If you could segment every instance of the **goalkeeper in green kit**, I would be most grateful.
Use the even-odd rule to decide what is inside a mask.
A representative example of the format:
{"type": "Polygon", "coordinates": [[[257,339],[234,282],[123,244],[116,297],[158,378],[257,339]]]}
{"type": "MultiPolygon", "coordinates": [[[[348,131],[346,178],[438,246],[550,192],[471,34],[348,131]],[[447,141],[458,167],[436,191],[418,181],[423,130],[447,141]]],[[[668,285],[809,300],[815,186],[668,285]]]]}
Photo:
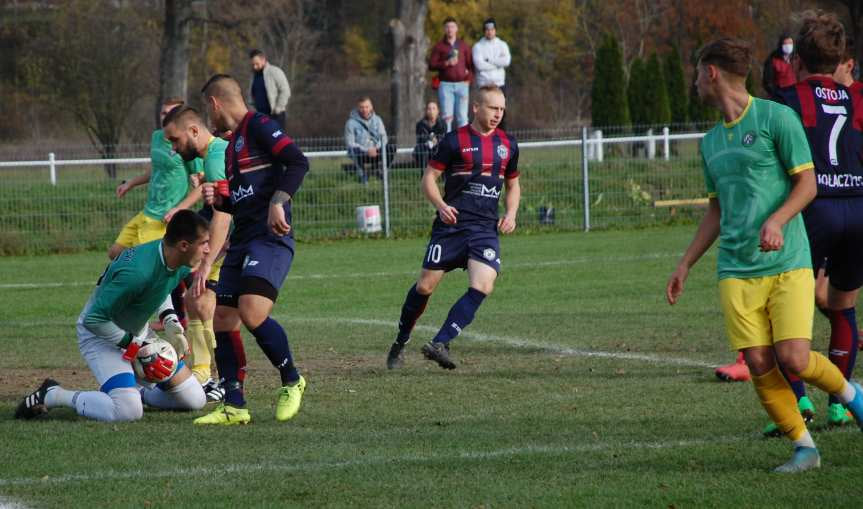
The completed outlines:
{"type": "Polygon", "coordinates": [[[181,329],[167,326],[176,321],[169,294],[209,251],[208,222],[193,211],[181,210],[174,215],[168,224],[164,238],[126,249],[107,267],[77,321],[78,348],[100,386],[98,391],[78,391],[65,389],[52,379],[46,379],[38,389],[23,399],[14,416],[21,419],[34,418],[56,407],[72,407],[79,415],[101,421],[133,421],[142,418],[144,404],[157,408],[180,410],[201,410],[207,401],[202,388],[182,359],[188,347],[181,329]],[[147,325],[151,316],[157,313],[166,326],[165,334],[170,346],[150,334],[147,325]]]}

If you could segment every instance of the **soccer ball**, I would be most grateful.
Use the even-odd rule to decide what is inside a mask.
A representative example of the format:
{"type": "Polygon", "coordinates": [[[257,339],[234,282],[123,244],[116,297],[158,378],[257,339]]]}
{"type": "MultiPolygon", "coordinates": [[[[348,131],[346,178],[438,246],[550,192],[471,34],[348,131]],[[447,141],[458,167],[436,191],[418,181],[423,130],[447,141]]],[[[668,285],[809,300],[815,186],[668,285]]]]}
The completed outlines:
{"type": "Polygon", "coordinates": [[[179,362],[177,354],[173,346],[163,339],[156,339],[151,342],[141,347],[132,363],[133,370],[137,378],[151,383],[160,383],[170,379],[176,371],[179,362]],[[169,375],[159,379],[153,379],[145,374],[145,367],[160,357],[172,361],[173,365],[173,369],[169,375]]]}

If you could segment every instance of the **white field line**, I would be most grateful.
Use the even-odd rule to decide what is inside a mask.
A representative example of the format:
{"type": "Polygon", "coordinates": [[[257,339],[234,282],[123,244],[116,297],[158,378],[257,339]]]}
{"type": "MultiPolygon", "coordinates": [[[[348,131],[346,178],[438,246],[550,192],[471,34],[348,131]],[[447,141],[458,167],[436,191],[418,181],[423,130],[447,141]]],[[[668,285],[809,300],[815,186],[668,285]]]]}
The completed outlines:
{"type": "Polygon", "coordinates": [[[749,437],[736,436],[699,440],[682,440],[659,442],[643,442],[615,443],[601,442],[573,446],[553,445],[538,445],[490,450],[468,450],[422,455],[415,454],[366,456],[360,459],[351,459],[328,461],[297,462],[289,464],[270,462],[229,464],[174,468],[157,471],[147,470],[127,470],[119,471],[111,469],[86,473],[36,477],[0,478],[0,487],[7,486],[37,485],[52,486],[80,482],[134,480],[151,480],[159,478],[183,479],[187,478],[210,479],[219,476],[234,474],[252,474],[282,472],[314,472],[397,463],[428,463],[457,460],[480,461],[519,456],[544,455],[556,456],[565,455],[576,456],[583,453],[611,450],[661,450],[719,445],[744,441],[749,437]]]}
{"type": "MultiPolygon", "coordinates": [[[[542,351],[556,355],[644,362],[659,365],[714,369],[718,364],[694,359],[678,357],[667,355],[645,354],[581,349],[536,341],[529,338],[494,335],[467,330],[458,337],[479,342],[501,344],[518,349],[535,350],[542,351]]],[[[397,326],[395,322],[377,319],[312,317],[308,318],[280,314],[276,314],[274,318],[290,323],[319,323],[359,325],[388,328],[395,332],[397,326]]],[[[59,323],[40,321],[25,322],[17,321],[10,324],[19,327],[23,326],[58,325],[69,324],[70,330],[75,317],[71,317],[67,320],[59,323]]],[[[415,330],[433,333],[437,332],[438,328],[427,325],[416,325],[415,330]]]]}
{"type": "MultiPolygon", "coordinates": [[[[618,257],[583,257],[564,260],[556,260],[532,262],[521,262],[504,265],[505,268],[530,268],[575,265],[590,263],[607,264],[605,263],[642,261],[680,256],[680,253],[645,253],[647,254],[618,257]]],[[[372,278],[414,275],[419,273],[419,265],[415,270],[404,271],[354,272],[346,274],[301,274],[288,276],[288,282],[296,280],[342,279],[372,278]]],[[[92,281],[64,282],[25,282],[0,284],[0,289],[35,289],[82,286],[95,286],[95,277],[92,281]]]]}
{"type": "MultiPolygon", "coordinates": [[[[559,345],[540,342],[525,338],[485,334],[468,330],[459,335],[459,337],[480,342],[502,344],[519,349],[539,350],[558,355],[567,356],[635,361],[663,365],[714,369],[718,364],[692,359],[660,355],[655,355],[621,352],[610,352],[594,350],[577,349],[559,345]]],[[[290,317],[283,314],[276,317],[295,322],[316,322],[339,323],[392,328],[394,332],[397,326],[396,322],[374,319],[343,319],[290,317]]],[[[414,329],[433,333],[439,331],[436,327],[424,325],[417,325],[414,329]]]]}

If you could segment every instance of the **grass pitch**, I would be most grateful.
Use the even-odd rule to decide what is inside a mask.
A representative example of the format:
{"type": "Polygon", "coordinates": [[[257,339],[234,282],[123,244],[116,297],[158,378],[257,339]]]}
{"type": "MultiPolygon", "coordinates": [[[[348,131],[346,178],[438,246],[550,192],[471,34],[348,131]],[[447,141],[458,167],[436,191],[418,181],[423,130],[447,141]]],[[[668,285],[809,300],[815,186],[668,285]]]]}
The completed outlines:
{"type": "MultiPolygon", "coordinates": [[[[458,369],[449,373],[420,358],[419,346],[431,336],[468,283],[461,271],[448,275],[420,320],[403,370],[388,372],[383,365],[405,293],[417,275],[425,240],[361,241],[299,245],[295,264],[274,312],[287,330],[298,364],[309,383],[300,415],[286,424],[273,418],[277,376],[247,332],[243,332],[250,358],[247,391],[253,424],[234,428],[197,428],[190,423],[196,414],[148,411],[141,422],[118,424],[90,422],[62,408],[33,423],[11,419],[17,401],[50,375],[69,387],[96,388],[77,350],[73,324],[106,260],[103,253],[0,259],[0,383],[0,506],[11,503],[42,507],[310,507],[321,506],[398,507],[693,507],[716,506],[775,507],[856,505],[861,494],[863,437],[857,429],[815,433],[825,463],[821,471],[785,477],[768,472],[790,456],[789,442],[760,439],[759,430],[767,422],[750,385],[717,383],[709,366],[732,360],[723,335],[715,281],[715,255],[712,251],[693,272],[682,301],[672,309],[663,301],[664,284],[693,231],[693,227],[638,231],[513,236],[502,240],[504,274],[472,325],[452,345],[458,369]]],[[[814,344],[824,351],[829,327],[817,317],[814,344]]],[[[826,413],[826,396],[813,390],[821,424],[826,413]]]]}

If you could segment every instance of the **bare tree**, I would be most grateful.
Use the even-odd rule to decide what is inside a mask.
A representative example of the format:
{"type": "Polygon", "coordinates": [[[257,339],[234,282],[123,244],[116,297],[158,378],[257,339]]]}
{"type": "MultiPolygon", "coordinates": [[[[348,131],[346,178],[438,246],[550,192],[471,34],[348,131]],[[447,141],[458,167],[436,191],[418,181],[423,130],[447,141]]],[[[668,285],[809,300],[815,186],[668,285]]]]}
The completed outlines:
{"type": "MultiPolygon", "coordinates": [[[[55,108],[69,112],[86,133],[103,158],[110,159],[115,157],[118,144],[126,131],[128,117],[137,101],[155,88],[154,73],[148,71],[155,68],[154,39],[147,29],[148,21],[139,10],[131,7],[113,7],[97,0],[77,0],[66,4],[52,13],[49,27],[29,42],[28,56],[31,63],[26,74],[31,87],[40,93],[40,97],[55,108]]],[[[108,164],[105,170],[111,178],[116,177],[116,166],[108,164]]]]}
{"type": "Polygon", "coordinates": [[[160,108],[164,99],[171,97],[179,97],[185,100],[187,96],[189,64],[189,35],[193,12],[192,6],[193,0],[165,0],[164,19],[159,66],[159,93],[155,107],[155,117],[158,122],[160,108]]]}
{"type": "Polygon", "coordinates": [[[391,109],[393,121],[392,129],[398,142],[404,146],[409,139],[412,145],[414,130],[414,124],[423,112],[423,100],[426,82],[425,77],[427,65],[426,59],[429,43],[425,33],[424,27],[428,9],[428,0],[397,0],[397,17],[390,21],[390,31],[393,48],[393,66],[391,76],[391,109]]]}
{"type": "Polygon", "coordinates": [[[284,70],[290,83],[294,83],[299,78],[301,73],[306,72],[313,58],[320,41],[320,32],[311,28],[308,23],[307,0],[293,0],[281,9],[272,9],[263,22],[263,46],[269,60],[284,70]]]}

